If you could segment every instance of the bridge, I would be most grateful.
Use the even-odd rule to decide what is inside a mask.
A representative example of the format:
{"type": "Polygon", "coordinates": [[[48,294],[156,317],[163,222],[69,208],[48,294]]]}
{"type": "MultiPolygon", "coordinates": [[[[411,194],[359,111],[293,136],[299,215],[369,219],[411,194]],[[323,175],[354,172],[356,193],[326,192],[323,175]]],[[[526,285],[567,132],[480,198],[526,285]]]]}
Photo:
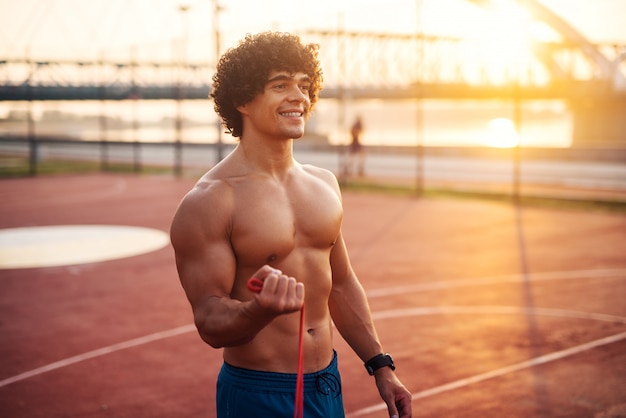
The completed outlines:
{"type": "MultiPolygon", "coordinates": [[[[626,49],[626,45],[592,44],[566,22],[534,0],[520,0],[530,12],[533,24],[543,24],[559,35],[558,41],[534,41],[520,44],[510,39],[497,40],[428,35],[423,33],[407,34],[366,33],[342,31],[303,30],[300,34],[304,41],[320,43],[320,54],[325,76],[325,88],[320,95],[322,99],[506,99],[517,100],[542,99],[561,99],[568,102],[574,114],[574,143],[579,144],[602,140],[626,142],[626,49]]],[[[0,60],[0,101],[86,100],[184,100],[207,99],[210,89],[210,82],[215,62],[151,62],[131,60],[124,62],[103,60],[93,61],[63,60],[47,61],[25,58],[0,60]]],[[[488,0],[467,0],[481,7],[492,7],[488,0]]]]}

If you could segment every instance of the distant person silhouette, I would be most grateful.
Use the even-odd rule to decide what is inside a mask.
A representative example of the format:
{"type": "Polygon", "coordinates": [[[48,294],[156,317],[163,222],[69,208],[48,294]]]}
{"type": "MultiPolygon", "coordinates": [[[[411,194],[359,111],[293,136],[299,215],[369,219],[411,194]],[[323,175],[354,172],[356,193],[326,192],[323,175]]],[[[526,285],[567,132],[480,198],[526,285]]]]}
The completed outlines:
{"type": "Polygon", "coordinates": [[[348,163],[346,169],[346,174],[350,175],[350,171],[362,177],[365,173],[365,154],[363,146],[360,140],[361,134],[364,128],[361,116],[357,116],[351,127],[350,134],[351,132],[351,143],[350,145],[348,163]]]}

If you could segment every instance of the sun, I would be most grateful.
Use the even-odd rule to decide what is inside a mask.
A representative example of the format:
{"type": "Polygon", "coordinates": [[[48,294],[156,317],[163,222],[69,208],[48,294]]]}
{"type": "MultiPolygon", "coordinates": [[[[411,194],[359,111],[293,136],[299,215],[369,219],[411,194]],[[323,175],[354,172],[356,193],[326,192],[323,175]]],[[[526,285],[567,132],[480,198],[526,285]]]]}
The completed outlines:
{"type": "Polygon", "coordinates": [[[496,118],[489,121],[488,126],[488,134],[485,143],[487,146],[499,148],[511,148],[516,147],[519,143],[519,136],[515,127],[515,124],[509,118],[496,118]]]}

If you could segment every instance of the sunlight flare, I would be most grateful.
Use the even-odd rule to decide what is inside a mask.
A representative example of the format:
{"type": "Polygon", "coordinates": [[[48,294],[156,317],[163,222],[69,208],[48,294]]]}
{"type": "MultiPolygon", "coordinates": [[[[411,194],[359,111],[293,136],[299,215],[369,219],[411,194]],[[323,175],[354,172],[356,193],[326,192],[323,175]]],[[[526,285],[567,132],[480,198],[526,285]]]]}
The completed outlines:
{"type": "Polygon", "coordinates": [[[488,122],[488,136],[485,145],[498,148],[512,148],[518,145],[519,141],[519,137],[514,125],[513,121],[507,118],[495,118],[488,122]]]}

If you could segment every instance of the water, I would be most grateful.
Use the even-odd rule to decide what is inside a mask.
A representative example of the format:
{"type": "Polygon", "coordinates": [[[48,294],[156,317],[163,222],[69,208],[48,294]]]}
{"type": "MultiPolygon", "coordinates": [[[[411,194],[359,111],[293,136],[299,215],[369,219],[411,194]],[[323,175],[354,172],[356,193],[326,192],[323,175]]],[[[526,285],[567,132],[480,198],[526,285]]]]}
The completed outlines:
{"type": "MultiPolygon", "coordinates": [[[[333,99],[321,99],[318,104],[307,126],[307,132],[325,136],[332,145],[349,143],[349,126],[357,115],[362,115],[365,127],[362,139],[366,145],[406,146],[419,144],[427,146],[503,146],[516,140],[514,129],[514,102],[505,100],[356,100],[342,103],[333,99]]],[[[36,119],[36,134],[68,135],[87,140],[107,140],[169,142],[176,139],[175,119],[179,111],[177,102],[169,100],[152,101],[99,102],[95,101],[67,102],[60,101],[32,103],[32,112],[36,119]],[[107,116],[107,129],[104,133],[100,125],[100,115],[107,116]]],[[[521,145],[537,147],[567,147],[571,145],[572,117],[565,103],[557,100],[535,100],[521,103],[521,145]]],[[[183,101],[179,110],[186,121],[180,138],[186,142],[217,142],[217,119],[210,100],[183,101]]],[[[0,102],[0,117],[7,118],[11,112],[15,115],[27,113],[29,106],[27,102],[0,102]]],[[[25,134],[27,130],[26,121],[0,122],[0,133],[25,134]]],[[[234,142],[228,135],[223,135],[224,142],[234,142]]]]}
{"type": "MultiPolygon", "coordinates": [[[[311,121],[313,128],[328,134],[331,143],[346,143],[350,140],[348,127],[357,115],[361,115],[365,125],[362,142],[369,145],[414,145],[418,143],[428,146],[476,146],[493,145],[494,136],[511,134],[492,122],[501,119],[508,120],[512,128],[514,117],[514,105],[512,101],[496,100],[425,100],[421,102],[414,100],[374,100],[354,101],[341,106],[336,100],[322,101],[311,121]]],[[[567,147],[571,145],[572,129],[572,118],[563,101],[545,101],[524,102],[521,120],[521,141],[523,145],[545,147],[567,147]]]]}

